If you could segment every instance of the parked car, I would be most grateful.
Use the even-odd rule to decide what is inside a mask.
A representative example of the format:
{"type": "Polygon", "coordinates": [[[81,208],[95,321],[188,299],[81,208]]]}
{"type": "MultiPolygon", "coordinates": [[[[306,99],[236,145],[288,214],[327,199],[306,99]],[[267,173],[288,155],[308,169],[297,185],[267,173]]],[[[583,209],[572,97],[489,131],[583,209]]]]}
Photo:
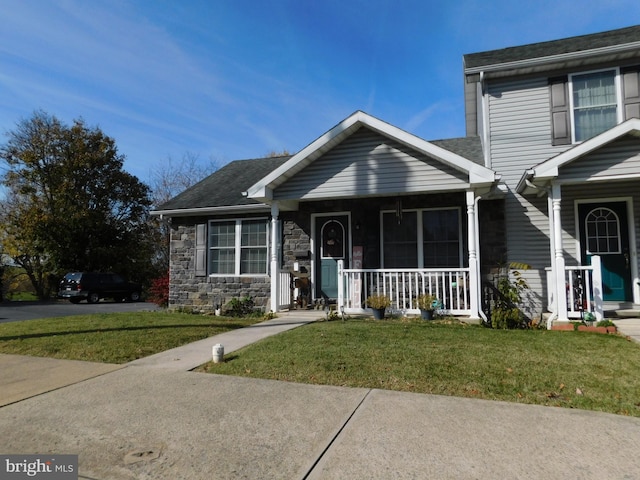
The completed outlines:
{"type": "Polygon", "coordinates": [[[139,301],[141,297],[141,285],[136,283],[128,282],[123,276],[113,273],[97,273],[76,272],[72,273],[67,273],[59,285],[58,297],[63,298],[67,298],[72,303],[78,303],[82,300],[86,299],[88,303],[97,303],[100,299],[107,298],[112,298],[116,301],[139,301]]]}

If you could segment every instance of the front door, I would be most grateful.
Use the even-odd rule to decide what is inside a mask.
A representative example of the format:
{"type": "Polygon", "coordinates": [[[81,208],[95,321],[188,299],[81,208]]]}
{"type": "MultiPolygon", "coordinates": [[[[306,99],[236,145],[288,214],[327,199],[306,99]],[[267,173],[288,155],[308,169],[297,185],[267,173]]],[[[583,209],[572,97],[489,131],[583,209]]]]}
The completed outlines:
{"type": "Polygon", "coordinates": [[[583,264],[590,264],[591,255],[600,255],[602,266],[603,300],[623,302],[632,300],[629,230],[627,208],[626,201],[612,201],[611,202],[581,203],[578,207],[578,217],[580,232],[581,255],[583,264]]]}
{"type": "Polygon", "coordinates": [[[349,217],[344,215],[316,217],[315,224],[316,250],[315,255],[316,265],[315,274],[316,298],[322,298],[326,300],[337,299],[338,295],[338,260],[343,260],[345,268],[348,268],[349,230],[349,217]]]}

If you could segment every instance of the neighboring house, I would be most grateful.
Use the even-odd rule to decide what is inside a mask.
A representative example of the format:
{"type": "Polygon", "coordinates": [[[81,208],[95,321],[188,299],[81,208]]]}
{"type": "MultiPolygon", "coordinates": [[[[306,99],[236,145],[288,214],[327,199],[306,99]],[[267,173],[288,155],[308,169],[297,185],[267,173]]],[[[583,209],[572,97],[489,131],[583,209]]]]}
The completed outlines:
{"type": "Polygon", "coordinates": [[[425,292],[436,294],[448,312],[475,318],[482,316],[483,285],[499,267],[515,261],[532,267],[522,272],[532,289],[527,314],[538,316],[550,310],[551,320],[566,321],[587,309],[601,317],[604,309],[631,308],[640,304],[637,252],[640,233],[640,26],[614,31],[463,56],[467,137],[429,142],[362,112],[354,113],[293,156],[232,162],[153,212],[171,219],[170,307],[208,310],[234,297],[251,295],[258,304],[276,311],[300,299],[331,302],[346,312],[363,312],[367,295],[379,291],[391,296],[394,310],[418,312],[414,297],[425,292]],[[580,302],[576,296],[581,287],[587,300],[580,302]]]}

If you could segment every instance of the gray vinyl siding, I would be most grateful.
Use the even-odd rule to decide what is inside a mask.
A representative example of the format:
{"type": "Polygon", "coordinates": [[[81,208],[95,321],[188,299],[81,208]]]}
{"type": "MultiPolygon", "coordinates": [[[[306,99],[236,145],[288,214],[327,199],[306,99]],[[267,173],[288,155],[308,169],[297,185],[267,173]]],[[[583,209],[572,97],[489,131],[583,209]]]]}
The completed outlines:
{"type": "Polygon", "coordinates": [[[310,165],[279,187],[274,193],[274,199],[301,199],[306,200],[356,196],[385,195],[431,191],[439,191],[463,189],[468,185],[467,175],[451,167],[418,152],[410,150],[404,146],[366,128],[361,128],[349,138],[316,160],[310,165]]]}
{"type": "Polygon", "coordinates": [[[526,170],[566,150],[569,146],[555,147],[551,144],[550,100],[547,77],[489,84],[488,91],[490,144],[492,168],[500,174],[509,191],[505,200],[505,218],[507,227],[507,258],[509,262],[522,262],[530,265],[533,269],[522,272],[531,287],[533,310],[530,314],[539,314],[546,302],[546,268],[551,266],[547,197],[523,197],[515,192],[515,187],[526,170]]]}
{"type": "Polygon", "coordinates": [[[626,136],[606,146],[583,158],[576,160],[559,170],[560,180],[564,183],[595,180],[600,179],[626,178],[640,175],[640,139],[632,136],[626,136]]]}

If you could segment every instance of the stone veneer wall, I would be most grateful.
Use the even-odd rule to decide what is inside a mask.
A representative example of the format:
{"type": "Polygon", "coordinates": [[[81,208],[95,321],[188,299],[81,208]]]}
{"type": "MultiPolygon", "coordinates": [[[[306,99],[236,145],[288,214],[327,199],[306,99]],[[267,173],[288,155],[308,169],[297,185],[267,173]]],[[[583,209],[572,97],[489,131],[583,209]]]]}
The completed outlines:
{"type": "Polygon", "coordinates": [[[213,313],[217,304],[225,304],[233,298],[240,298],[251,295],[257,307],[267,307],[270,299],[270,276],[246,277],[219,277],[195,276],[195,231],[197,223],[206,223],[206,219],[198,219],[175,219],[172,225],[170,255],[170,277],[169,310],[184,310],[192,312],[213,313]]]}
{"type": "Polygon", "coordinates": [[[311,272],[311,260],[310,221],[310,217],[308,213],[292,212],[282,216],[282,251],[283,263],[282,267],[284,271],[294,270],[294,263],[298,263],[301,270],[311,272]]]}

